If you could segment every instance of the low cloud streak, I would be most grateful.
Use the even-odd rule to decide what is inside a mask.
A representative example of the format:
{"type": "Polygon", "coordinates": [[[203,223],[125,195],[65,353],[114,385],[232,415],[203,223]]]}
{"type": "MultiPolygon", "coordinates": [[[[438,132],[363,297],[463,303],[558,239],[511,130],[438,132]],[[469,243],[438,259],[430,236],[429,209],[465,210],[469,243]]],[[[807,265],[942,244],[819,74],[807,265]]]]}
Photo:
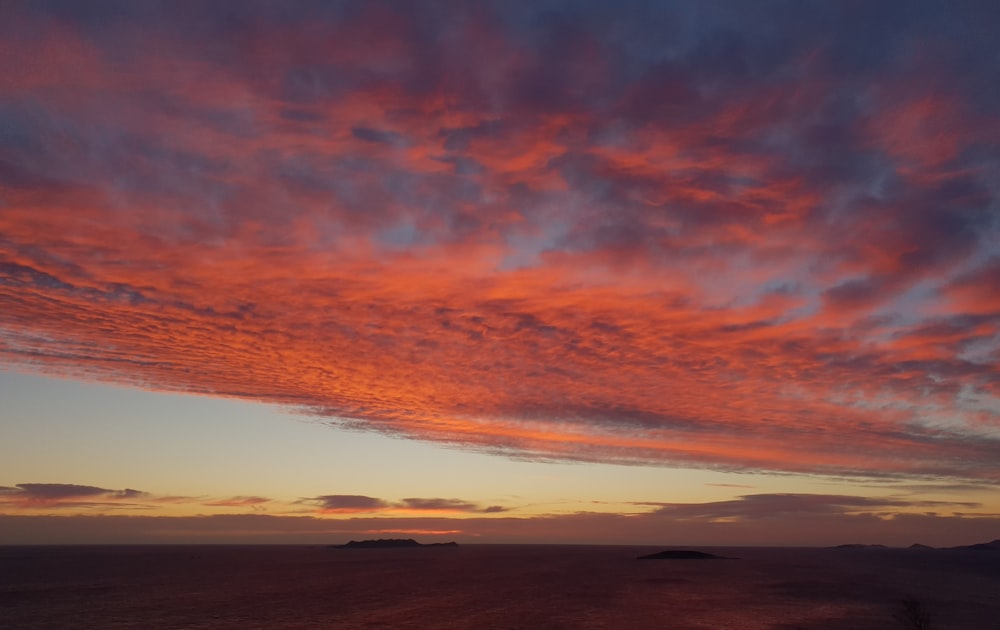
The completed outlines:
{"type": "Polygon", "coordinates": [[[394,502],[379,498],[360,495],[325,495],[302,500],[302,503],[318,507],[321,513],[336,514],[390,512],[445,513],[496,513],[506,511],[510,508],[496,505],[483,507],[476,503],[459,499],[429,498],[405,498],[394,502]]]}

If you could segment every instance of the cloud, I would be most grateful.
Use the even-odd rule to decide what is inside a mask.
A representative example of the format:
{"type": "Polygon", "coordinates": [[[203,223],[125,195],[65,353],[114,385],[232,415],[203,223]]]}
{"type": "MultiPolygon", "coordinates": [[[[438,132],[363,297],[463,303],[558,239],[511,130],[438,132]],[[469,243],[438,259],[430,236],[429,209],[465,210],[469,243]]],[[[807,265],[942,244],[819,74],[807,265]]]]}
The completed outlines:
{"type": "Polygon", "coordinates": [[[789,494],[762,494],[744,495],[732,500],[704,503],[671,503],[646,505],[659,505],[654,514],[680,520],[695,520],[712,522],[731,520],[774,519],[781,520],[795,515],[850,514],[881,512],[897,513],[913,508],[958,509],[980,507],[980,503],[941,501],[913,500],[894,497],[876,497],[793,493],[789,494]]]}
{"type": "Polygon", "coordinates": [[[236,496],[231,498],[217,499],[203,503],[203,505],[221,507],[256,507],[271,501],[271,499],[255,496],[236,496]]]}
{"type": "Polygon", "coordinates": [[[1000,12],[987,4],[956,7],[804,4],[792,9],[728,3],[706,14],[692,6],[475,5],[456,11],[422,3],[351,10],[307,2],[279,11],[265,5],[81,11],[57,3],[4,7],[0,31],[0,184],[0,361],[17,369],[285,405],[324,422],[514,457],[852,476],[997,481],[1000,455],[996,278],[1000,213],[996,192],[1000,98],[989,63],[1000,12]]]}
{"type": "Polygon", "coordinates": [[[396,505],[401,509],[425,512],[466,512],[497,513],[509,510],[503,506],[495,506],[482,507],[478,504],[458,499],[426,498],[404,498],[396,505]]]}
{"type": "Polygon", "coordinates": [[[511,509],[501,506],[493,506],[483,507],[476,503],[458,499],[430,498],[405,498],[396,502],[360,495],[326,495],[303,500],[302,503],[317,506],[322,513],[344,513],[404,512],[483,513],[497,513],[511,509]]]}
{"type": "Polygon", "coordinates": [[[762,504],[776,502],[772,495],[761,499],[745,501],[742,513],[748,518],[732,518],[734,511],[709,504],[694,504],[680,517],[655,512],[635,514],[586,513],[524,517],[506,516],[410,516],[388,515],[365,517],[281,516],[250,514],[177,517],[159,516],[28,516],[0,515],[0,536],[10,544],[111,543],[217,543],[326,544],[382,534],[401,534],[471,543],[559,543],[566,544],[822,546],[856,542],[906,546],[918,542],[940,547],[992,540],[1000,523],[996,516],[953,514],[946,508],[938,513],[911,513],[894,499],[883,500],[841,496],[783,500],[780,528],[762,512],[762,504]]]}
{"type": "Polygon", "coordinates": [[[0,508],[42,508],[119,507],[124,508],[142,506],[134,500],[145,500],[151,497],[148,493],[132,489],[115,490],[86,485],[53,483],[22,483],[12,487],[0,487],[0,508]]]}
{"type": "Polygon", "coordinates": [[[161,495],[129,488],[117,490],[88,485],[55,483],[24,483],[9,487],[0,487],[0,511],[7,510],[18,513],[38,513],[53,509],[68,512],[76,510],[142,510],[158,513],[205,507],[242,509],[257,512],[265,509],[265,504],[273,503],[275,507],[286,505],[282,502],[259,496],[210,497],[196,496],[161,495]]]}
{"type": "Polygon", "coordinates": [[[306,502],[318,506],[322,512],[335,513],[368,512],[380,511],[388,508],[389,504],[381,499],[360,495],[325,495],[306,500],[306,502]]]}
{"type": "Polygon", "coordinates": [[[7,510],[13,513],[38,512],[53,509],[68,511],[75,510],[142,509],[160,513],[206,507],[257,513],[269,510],[278,514],[309,513],[322,515],[385,514],[498,514],[513,509],[502,505],[486,505],[455,498],[406,498],[396,501],[362,495],[324,495],[292,501],[287,501],[254,495],[219,497],[159,495],[132,489],[116,490],[86,485],[50,483],[23,483],[10,487],[0,486],[0,512],[7,510]]]}
{"type": "Polygon", "coordinates": [[[403,143],[403,139],[399,134],[394,132],[363,127],[355,127],[350,130],[354,137],[368,142],[394,145],[403,143]]]}

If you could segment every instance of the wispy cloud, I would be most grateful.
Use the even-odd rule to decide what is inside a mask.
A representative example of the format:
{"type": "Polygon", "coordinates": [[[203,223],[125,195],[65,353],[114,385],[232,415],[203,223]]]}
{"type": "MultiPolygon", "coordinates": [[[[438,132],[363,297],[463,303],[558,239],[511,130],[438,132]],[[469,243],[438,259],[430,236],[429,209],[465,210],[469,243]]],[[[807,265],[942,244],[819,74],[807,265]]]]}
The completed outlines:
{"type": "Polygon", "coordinates": [[[426,498],[404,498],[396,506],[406,510],[425,512],[440,512],[497,513],[510,510],[502,506],[496,505],[483,507],[478,504],[458,499],[426,498]]]}
{"type": "Polygon", "coordinates": [[[128,488],[119,490],[87,485],[60,483],[21,483],[11,487],[0,486],[0,512],[7,511],[11,513],[28,512],[37,513],[53,510],[68,512],[80,511],[133,510],[145,510],[156,512],[174,507],[199,508],[203,507],[230,508],[238,510],[261,511],[268,504],[282,505],[286,503],[259,496],[210,497],[199,496],[163,495],[128,488]]]}
{"type": "Polygon", "coordinates": [[[271,499],[255,496],[236,496],[234,497],[210,500],[203,503],[204,506],[221,507],[258,507],[271,501],[271,499]]]}
{"type": "Polygon", "coordinates": [[[495,505],[485,507],[476,503],[459,499],[431,498],[407,498],[397,501],[393,501],[360,495],[325,495],[317,497],[304,499],[300,502],[318,507],[320,512],[329,514],[370,513],[390,511],[396,512],[441,513],[495,513],[507,511],[511,508],[495,505]]]}
{"type": "Polygon", "coordinates": [[[693,520],[713,522],[722,521],[762,519],[786,519],[790,516],[799,515],[870,514],[874,512],[894,515],[918,508],[952,511],[978,507],[982,504],[971,502],[915,500],[898,497],[878,497],[839,495],[786,493],[782,494],[762,494],[744,495],[732,500],[703,503],[645,503],[657,507],[654,514],[680,520],[693,520]]]}
{"type": "MultiPolygon", "coordinates": [[[[1000,306],[998,299],[1000,106],[992,60],[1000,11],[986,3],[951,6],[803,3],[790,9],[725,2],[708,16],[695,6],[476,4],[459,9],[428,3],[356,7],[304,2],[277,10],[267,5],[167,5],[95,14],[60,4],[8,3],[0,12],[0,362],[23,369],[288,405],[331,423],[520,457],[908,478],[1000,479],[1000,306]]],[[[322,509],[356,510],[342,497],[322,509]]]]}
{"type": "Polygon", "coordinates": [[[86,485],[54,483],[22,483],[12,487],[0,487],[0,508],[86,508],[90,507],[111,508],[133,508],[142,506],[142,502],[151,497],[148,493],[132,489],[115,490],[86,485]]]}
{"type": "Polygon", "coordinates": [[[325,495],[295,500],[283,500],[254,495],[223,497],[160,495],[132,489],[116,490],[87,485],[54,483],[23,483],[12,486],[0,486],[0,512],[18,513],[26,511],[39,513],[54,509],[68,512],[83,510],[132,509],[161,510],[175,508],[222,508],[222,512],[229,513],[234,510],[249,512],[273,511],[278,514],[314,514],[324,516],[347,516],[358,514],[458,515],[467,514],[497,514],[510,511],[510,507],[499,505],[487,505],[455,498],[404,498],[396,501],[362,495],[325,495]]]}

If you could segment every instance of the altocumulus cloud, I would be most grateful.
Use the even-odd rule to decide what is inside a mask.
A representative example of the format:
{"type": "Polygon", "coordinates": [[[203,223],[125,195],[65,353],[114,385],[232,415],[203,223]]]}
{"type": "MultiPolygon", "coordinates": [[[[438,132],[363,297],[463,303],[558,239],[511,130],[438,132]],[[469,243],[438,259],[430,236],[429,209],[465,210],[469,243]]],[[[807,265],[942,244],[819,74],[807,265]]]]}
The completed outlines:
{"type": "MultiPolygon", "coordinates": [[[[99,17],[66,3],[5,3],[0,10],[0,360],[14,368],[287,405],[325,422],[519,457],[884,477],[1000,481],[1000,301],[995,290],[1000,264],[1000,98],[993,64],[1000,8],[992,3],[830,3],[718,3],[707,13],[696,3],[409,3],[175,4],[104,3],[99,17]]],[[[376,509],[341,498],[315,504],[330,510],[376,509]]]]}

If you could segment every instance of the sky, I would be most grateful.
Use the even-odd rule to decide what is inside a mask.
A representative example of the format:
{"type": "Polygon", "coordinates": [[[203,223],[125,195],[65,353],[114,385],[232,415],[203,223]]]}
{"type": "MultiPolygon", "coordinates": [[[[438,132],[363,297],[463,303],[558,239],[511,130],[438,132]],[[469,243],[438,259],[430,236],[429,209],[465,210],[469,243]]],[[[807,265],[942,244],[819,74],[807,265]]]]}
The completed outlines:
{"type": "Polygon", "coordinates": [[[79,2],[68,0],[0,4],[0,543],[338,543],[353,538],[404,537],[477,543],[816,545],[848,543],[957,545],[1000,538],[1000,51],[1000,6],[989,2],[643,2],[637,1],[315,2],[79,2]]]}

